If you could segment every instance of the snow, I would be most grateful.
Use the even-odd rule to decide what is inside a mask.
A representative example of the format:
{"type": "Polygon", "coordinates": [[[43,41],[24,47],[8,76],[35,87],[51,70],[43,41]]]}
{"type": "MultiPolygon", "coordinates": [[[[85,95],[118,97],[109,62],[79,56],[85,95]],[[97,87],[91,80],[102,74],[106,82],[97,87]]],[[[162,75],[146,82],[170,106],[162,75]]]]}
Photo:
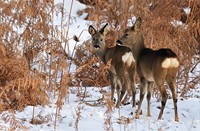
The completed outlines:
{"type": "MultiPolygon", "coordinates": [[[[196,95],[194,97],[184,98],[178,97],[178,106],[179,122],[175,122],[174,118],[174,114],[173,105],[172,99],[168,99],[163,115],[162,120],[157,120],[158,114],[160,109],[157,108],[162,104],[156,100],[158,99],[152,97],[151,104],[151,117],[147,117],[147,102],[145,98],[142,106],[142,114],[138,120],[134,118],[137,107],[132,108],[131,104],[127,105],[123,105],[118,109],[113,106],[112,111],[107,113],[108,108],[106,105],[106,101],[103,96],[110,93],[109,87],[100,88],[96,87],[86,87],[86,98],[82,101],[82,97],[78,96],[78,90],[81,90],[82,95],[85,88],[77,87],[70,87],[69,90],[68,96],[63,100],[63,104],[59,114],[58,115],[56,121],[56,129],[54,129],[55,118],[56,114],[56,104],[57,98],[49,97],[51,103],[44,107],[39,106],[39,105],[35,107],[31,106],[27,106],[23,111],[14,111],[15,118],[21,125],[27,127],[31,131],[51,131],[55,130],[60,131],[72,131],[76,130],[83,131],[98,131],[107,130],[110,124],[110,130],[119,131],[140,131],[153,130],[176,131],[200,131],[200,83],[196,88],[189,93],[196,95]],[[33,108],[34,110],[34,118],[43,121],[39,124],[30,124],[33,116],[33,108]],[[106,123],[111,123],[109,124],[106,127],[106,123]]],[[[77,18],[70,24],[70,28],[68,38],[71,38],[75,35],[79,35],[83,30],[87,30],[88,26],[90,22],[83,20],[83,16],[78,18],[76,14],[77,10],[85,8],[85,5],[82,4],[75,0],[73,5],[72,12],[72,17],[77,18]]],[[[11,119],[7,120],[0,119],[0,130],[2,129],[6,131],[10,130],[12,123],[11,119]]],[[[78,44],[90,38],[88,31],[84,31],[81,36],[78,44]]],[[[13,118],[13,114],[7,111],[0,113],[0,118],[3,118],[4,115],[8,115],[8,118],[13,118]]],[[[65,0],[66,12],[69,12],[71,0],[65,0]]],[[[75,41],[69,39],[70,51],[72,51],[75,47],[75,41]]],[[[55,25],[59,24],[59,20],[60,16],[58,15],[55,25]]],[[[139,100],[139,93],[137,93],[137,100],[139,100]]],[[[57,4],[62,1],[57,0],[56,3],[57,4]]],[[[180,23],[174,22],[174,24],[182,24],[180,23]]],[[[105,97],[109,98],[109,95],[105,97]]],[[[132,18],[134,21],[135,17],[132,18]]]]}
{"type": "MultiPolygon", "coordinates": [[[[110,123],[111,127],[114,131],[127,130],[125,131],[139,130],[167,130],[174,131],[172,130],[191,131],[200,131],[200,98],[178,98],[178,104],[179,122],[175,122],[174,118],[174,114],[173,105],[172,99],[168,99],[163,115],[162,120],[157,120],[158,114],[160,109],[157,108],[162,104],[155,99],[157,98],[152,98],[151,103],[151,117],[146,117],[147,111],[147,102],[145,98],[142,107],[142,114],[138,120],[134,118],[136,107],[132,108],[131,104],[122,106],[118,109],[113,107],[111,113],[105,114],[108,108],[105,103],[105,100],[99,101],[103,96],[101,92],[109,93],[110,91],[108,87],[103,88],[94,87],[90,87],[86,88],[86,98],[82,101],[79,99],[83,97],[77,96],[78,89],[84,91],[84,87],[82,90],[80,87],[71,87],[69,90],[69,96],[63,102],[62,108],[57,118],[56,130],[61,131],[74,131],[76,128],[76,122],[79,118],[77,128],[80,131],[99,131],[106,130],[105,124],[110,115],[111,118],[110,123]],[[80,112],[80,118],[76,115],[80,112]]],[[[27,127],[31,131],[39,131],[54,130],[54,126],[56,110],[56,99],[54,99],[50,105],[44,107],[38,106],[35,107],[34,118],[43,120],[42,124],[35,125],[30,123],[32,119],[33,111],[33,107],[31,106],[26,107],[23,111],[20,112],[16,111],[15,114],[16,119],[23,125],[27,127]]],[[[9,130],[9,123],[2,120],[0,120],[0,127],[2,126],[7,127],[7,130],[9,130]]],[[[137,93],[137,100],[139,96],[139,93],[137,93]]],[[[2,117],[3,113],[0,115],[0,119],[2,117]]],[[[200,97],[200,89],[198,92],[200,97]]]]}
{"type": "Polygon", "coordinates": [[[191,12],[191,8],[187,7],[186,7],[182,9],[184,10],[184,11],[187,15],[191,12]]]}
{"type": "MultiPolygon", "coordinates": [[[[76,12],[82,9],[86,8],[86,5],[82,4],[76,0],[74,0],[71,13],[70,25],[69,30],[68,36],[69,42],[68,40],[70,52],[71,53],[75,47],[76,42],[72,39],[74,35],[78,36],[81,35],[79,40],[81,41],[77,44],[79,44],[86,40],[90,38],[90,36],[87,30],[88,28],[89,23],[92,23],[83,19],[86,14],[81,15],[83,16],[78,17],[76,12]],[[83,30],[83,34],[82,32],[83,30]]],[[[66,26],[68,26],[68,16],[70,12],[70,8],[72,0],[65,0],[65,4],[64,2],[65,7],[65,11],[67,15],[66,16],[63,23],[67,25],[66,26]]],[[[60,26],[61,22],[61,13],[57,14],[56,16],[54,25],[56,26],[56,25],[60,26]]],[[[56,0],[55,3],[57,5],[62,4],[62,0],[56,0]]],[[[67,31],[67,27],[65,28],[67,31]]]]}
{"type": "Polygon", "coordinates": [[[171,23],[172,25],[176,27],[178,26],[185,25],[181,22],[183,21],[173,20],[171,23]]]}
{"type": "MultiPolygon", "coordinates": [[[[87,30],[88,30],[88,25],[92,22],[88,21],[84,20],[84,19],[87,14],[83,14],[82,16],[78,17],[77,14],[78,11],[86,8],[86,5],[80,3],[79,1],[75,0],[74,0],[71,12],[69,27],[68,38],[67,36],[68,43],[66,48],[66,52],[72,56],[76,53],[72,52],[76,49],[77,46],[90,38],[90,35],[87,30]],[[79,38],[79,42],[74,41],[72,37],[76,36],[79,38]]],[[[64,6],[64,12],[67,14],[64,16],[64,20],[61,19],[61,12],[59,9],[56,13],[55,11],[55,16],[54,25],[61,28],[61,24],[62,22],[64,26],[62,31],[65,37],[68,29],[68,19],[70,11],[70,7],[72,2],[72,0],[65,0],[64,6]]],[[[62,6],[63,2],[63,0],[55,0],[55,5],[58,6],[62,6]]],[[[72,64],[70,68],[70,72],[72,73],[75,72],[76,68],[76,66],[72,64]]],[[[65,46],[65,42],[63,42],[62,44],[63,48],[65,46]]]]}

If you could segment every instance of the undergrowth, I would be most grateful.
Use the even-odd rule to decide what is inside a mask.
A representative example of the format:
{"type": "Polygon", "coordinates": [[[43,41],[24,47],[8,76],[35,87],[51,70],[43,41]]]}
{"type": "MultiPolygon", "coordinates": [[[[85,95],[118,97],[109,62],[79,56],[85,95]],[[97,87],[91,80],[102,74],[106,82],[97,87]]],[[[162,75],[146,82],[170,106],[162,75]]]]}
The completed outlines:
{"type": "MultiPolygon", "coordinates": [[[[57,98],[57,108],[56,110],[54,128],[56,128],[57,115],[59,115],[63,100],[67,98],[69,90],[69,86],[79,86],[84,87],[95,86],[102,87],[110,85],[109,82],[107,69],[109,65],[104,65],[96,56],[91,46],[91,41],[88,40],[76,47],[73,52],[75,55],[70,56],[69,49],[70,44],[68,40],[73,39],[78,42],[81,34],[77,34],[72,38],[68,36],[71,20],[75,19],[70,15],[74,0],[71,1],[70,12],[65,12],[65,8],[64,3],[55,4],[54,0],[42,1],[31,0],[27,1],[22,0],[14,1],[5,0],[0,2],[0,56],[0,112],[5,111],[14,112],[14,110],[22,110],[27,106],[45,105],[49,103],[49,97],[57,98]],[[59,25],[54,25],[54,18],[60,14],[61,18],[59,25]],[[70,74],[69,69],[72,64],[76,66],[75,74],[70,74]]],[[[116,41],[128,24],[134,23],[134,16],[140,16],[143,20],[142,30],[144,35],[145,43],[148,47],[155,49],[166,47],[170,48],[177,53],[180,61],[180,66],[177,81],[179,92],[181,96],[185,96],[189,90],[194,89],[200,80],[199,72],[196,68],[200,62],[200,0],[184,0],[180,1],[168,0],[149,1],[143,0],[97,0],[93,1],[89,0],[78,0],[82,3],[88,5],[84,10],[80,10],[76,13],[81,16],[83,13],[87,13],[86,20],[92,21],[99,29],[104,23],[108,22],[110,26],[107,31],[106,40],[109,47],[114,46],[116,41]],[[190,10],[188,14],[185,10],[190,10]]],[[[110,120],[113,104],[106,96],[106,104],[108,109],[104,114],[108,117],[105,121],[105,130],[112,130],[110,120]]],[[[13,113],[12,124],[11,130],[17,129],[17,126],[25,128],[23,125],[18,125],[13,113]]],[[[77,109],[76,129],[78,129],[78,122],[81,116],[81,109],[79,106],[77,109]]],[[[132,121],[123,117],[119,119],[119,123],[128,123],[132,121]]],[[[158,91],[154,90],[153,94],[156,98],[160,98],[158,91]]],[[[6,113],[1,118],[9,121],[6,113]]]]}

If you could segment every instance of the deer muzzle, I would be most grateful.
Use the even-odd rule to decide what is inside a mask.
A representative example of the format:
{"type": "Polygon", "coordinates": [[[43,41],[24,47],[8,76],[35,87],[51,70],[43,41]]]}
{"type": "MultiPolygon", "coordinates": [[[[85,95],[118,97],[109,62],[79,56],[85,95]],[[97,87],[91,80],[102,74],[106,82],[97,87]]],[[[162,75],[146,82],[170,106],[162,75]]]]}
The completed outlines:
{"type": "Polygon", "coordinates": [[[123,43],[119,40],[115,41],[118,42],[116,43],[122,45],[123,43]]]}
{"type": "Polygon", "coordinates": [[[94,45],[95,50],[96,49],[99,49],[101,47],[98,45],[94,45]]]}

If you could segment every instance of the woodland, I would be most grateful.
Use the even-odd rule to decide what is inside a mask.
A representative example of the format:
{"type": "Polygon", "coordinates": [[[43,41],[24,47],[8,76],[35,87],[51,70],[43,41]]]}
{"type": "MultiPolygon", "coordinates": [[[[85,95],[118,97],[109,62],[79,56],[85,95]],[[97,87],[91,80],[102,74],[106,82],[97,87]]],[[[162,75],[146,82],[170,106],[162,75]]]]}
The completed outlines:
{"type": "MultiPolygon", "coordinates": [[[[94,52],[90,39],[85,39],[81,44],[79,39],[83,33],[69,37],[69,32],[71,25],[76,19],[71,13],[73,2],[69,3],[67,8],[70,8],[70,12],[65,12],[65,6],[62,2],[56,5],[54,0],[5,0],[0,2],[0,113],[6,111],[12,112],[19,111],[23,111],[26,106],[35,106],[39,105],[44,106],[50,103],[51,98],[57,99],[56,106],[56,115],[59,115],[59,112],[62,107],[62,102],[68,97],[69,93],[70,87],[81,87],[88,88],[93,87],[102,88],[110,85],[108,77],[107,65],[103,64],[94,52]],[[71,51],[69,42],[72,38],[76,42],[75,47],[71,51]],[[60,15],[60,23],[55,24],[55,17],[60,15]],[[73,67],[77,68],[72,71],[69,70],[73,67]]],[[[181,97],[190,97],[187,92],[199,88],[200,76],[200,69],[198,69],[200,62],[200,0],[94,0],[77,0],[81,3],[86,5],[86,8],[78,11],[76,15],[81,16],[86,13],[84,20],[88,21],[100,29],[105,22],[109,23],[109,28],[107,29],[106,40],[109,47],[115,46],[115,41],[122,35],[128,24],[133,23],[132,17],[141,17],[143,21],[142,30],[146,46],[154,49],[165,48],[171,48],[178,56],[180,63],[179,70],[177,76],[177,84],[178,92],[181,97]]],[[[153,96],[160,100],[159,91],[155,88],[153,91],[153,96]]],[[[87,97],[78,90],[77,96],[80,97],[80,101],[87,97]]],[[[19,125],[15,122],[11,129],[17,129],[19,125]]],[[[140,81],[136,75],[137,85],[140,81]]],[[[33,118],[32,124],[37,122],[33,118]]],[[[4,115],[1,119],[7,120],[4,115]]],[[[13,121],[16,119],[13,116],[13,121]]]]}

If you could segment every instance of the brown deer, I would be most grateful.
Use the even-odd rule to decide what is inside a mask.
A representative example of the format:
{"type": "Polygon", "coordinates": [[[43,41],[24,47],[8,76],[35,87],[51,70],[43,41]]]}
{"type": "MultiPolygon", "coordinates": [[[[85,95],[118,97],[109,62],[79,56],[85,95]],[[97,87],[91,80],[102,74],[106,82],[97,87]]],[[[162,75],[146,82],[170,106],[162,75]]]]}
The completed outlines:
{"type": "Polygon", "coordinates": [[[177,56],[172,50],[168,48],[164,48],[157,50],[153,50],[145,47],[143,36],[140,29],[142,21],[140,17],[136,20],[136,21],[134,25],[126,30],[124,34],[121,38],[117,40],[117,43],[130,47],[132,51],[134,57],[136,61],[136,67],[137,73],[140,78],[141,83],[142,87],[140,89],[140,100],[136,114],[136,119],[138,119],[140,114],[142,102],[147,89],[148,92],[147,97],[148,109],[147,116],[151,116],[150,109],[150,103],[152,87],[152,86],[154,82],[157,86],[161,94],[162,98],[160,113],[159,114],[158,119],[162,118],[163,111],[168,97],[164,86],[164,82],[166,81],[171,90],[174,104],[175,116],[175,121],[179,121],[177,109],[177,103],[176,82],[176,76],[179,64],[179,62],[177,56]]]}
{"type": "Polygon", "coordinates": [[[117,92],[117,96],[118,98],[116,106],[118,109],[119,105],[120,107],[121,101],[127,89],[128,84],[127,82],[126,73],[127,73],[129,77],[130,83],[132,90],[132,95],[133,102],[132,104],[134,108],[135,104],[135,94],[136,92],[134,79],[135,73],[135,61],[134,59],[131,51],[130,48],[124,46],[118,45],[117,45],[114,47],[109,48],[106,46],[104,29],[105,29],[108,24],[106,24],[103,28],[98,31],[91,25],[89,27],[88,32],[91,34],[92,38],[92,44],[94,48],[96,53],[100,58],[103,62],[105,64],[106,64],[111,60],[110,66],[108,70],[109,72],[109,76],[111,84],[111,100],[113,100],[114,96],[114,92],[116,88],[117,92]],[[120,92],[121,89],[121,94],[120,92]]]}

